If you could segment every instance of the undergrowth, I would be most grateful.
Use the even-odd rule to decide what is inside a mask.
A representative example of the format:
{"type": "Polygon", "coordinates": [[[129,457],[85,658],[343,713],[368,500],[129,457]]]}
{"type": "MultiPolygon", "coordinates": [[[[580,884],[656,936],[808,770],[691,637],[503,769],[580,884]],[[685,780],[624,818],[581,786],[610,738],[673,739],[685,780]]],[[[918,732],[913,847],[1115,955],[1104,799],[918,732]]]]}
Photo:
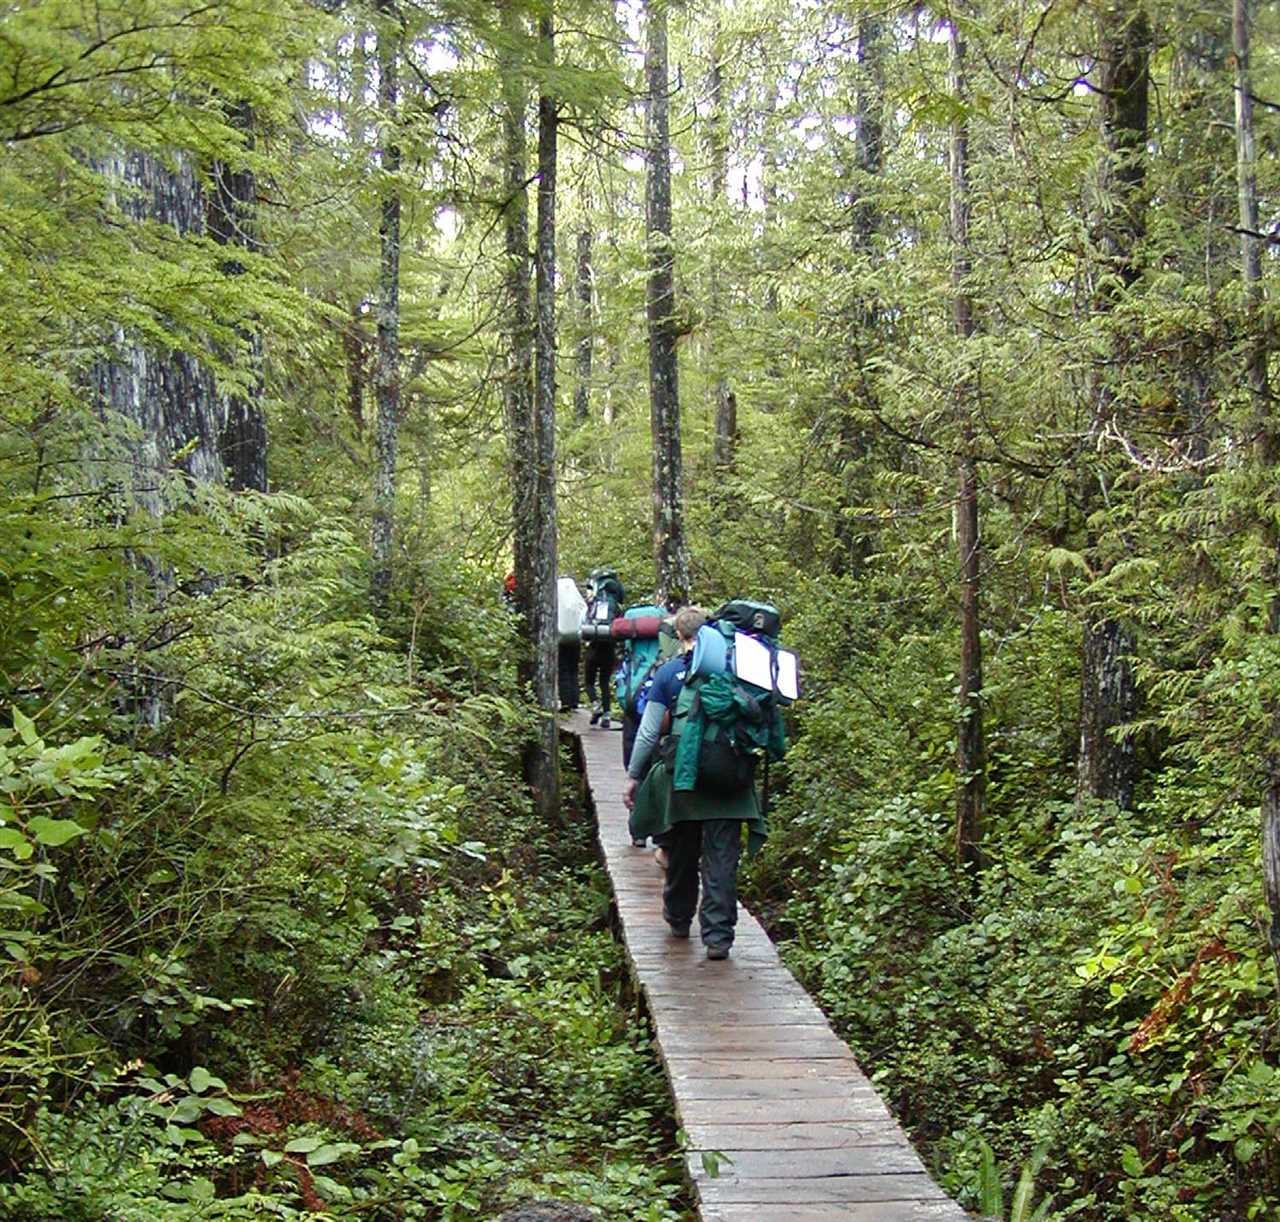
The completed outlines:
{"type": "Polygon", "coordinates": [[[789,639],[807,660],[807,699],[794,710],[803,722],[779,788],[770,847],[751,870],[747,901],[767,915],[788,963],[817,997],[918,1144],[940,1182],[964,1204],[991,1216],[1203,1222],[1274,1217],[1280,1205],[1280,1028],[1261,889],[1257,807],[1244,801],[1247,762],[1205,753],[1212,725],[1147,777],[1135,810],[1073,803],[1059,738],[1064,708],[1070,725],[1075,639],[1067,618],[1048,611],[990,655],[987,680],[990,771],[984,869],[975,877],[961,872],[954,854],[954,733],[947,674],[937,660],[955,645],[946,631],[906,633],[876,606],[870,581],[862,588],[807,589],[789,639]]]}
{"type": "Polygon", "coordinates": [[[37,620],[45,591],[29,590],[43,657],[24,640],[6,657],[16,728],[0,737],[5,813],[0,833],[0,935],[13,967],[1,981],[0,1214],[13,1219],[353,1218],[487,1219],[530,1197],[581,1201],[606,1218],[681,1219],[684,1180],[662,1077],[645,1032],[628,1010],[623,962],[607,924],[608,900],[586,813],[567,802],[562,827],[535,821],[517,778],[526,711],[513,686],[511,625],[490,606],[486,579],[458,563],[417,561],[416,600],[393,613],[413,625],[412,648],[382,633],[359,606],[364,579],[358,541],[299,502],[281,498],[225,509],[221,576],[184,585],[181,539],[170,551],[164,598],[146,606],[117,595],[118,574],[102,569],[99,589],[78,594],[85,621],[37,620]],[[83,639],[114,618],[118,628],[86,654],[83,639]],[[144,703],[157,714],[139,731],[144,703]]]}

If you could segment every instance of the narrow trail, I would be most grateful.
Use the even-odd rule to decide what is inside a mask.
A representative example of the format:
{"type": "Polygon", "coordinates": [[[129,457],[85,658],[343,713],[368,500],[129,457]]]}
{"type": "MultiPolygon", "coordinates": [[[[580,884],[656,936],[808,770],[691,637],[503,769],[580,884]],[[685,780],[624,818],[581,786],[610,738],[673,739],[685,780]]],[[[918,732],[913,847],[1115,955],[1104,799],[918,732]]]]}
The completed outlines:
{"type": "Polygon", "coordinates": [[[904,1222],[918,1220],[957,1222],[969,1216],[933,1182],[902,1130],[814,1002],[785,967],[761,925],[741,907],[732,957],[726,962],[708,962],[696,934],[686,941],[672,938],[661,916],[661,875],[650,852],[632,847],[621,797],[625,785],[619,734],[593,729],[581,709],[564,717],[562,726],[580,739],[587,789],[595,810],[602,854],[611,879],[624,942],[636,984],[647,1005],[673,1095],[677,1117],[688,1138],[687,1162],[702,1222],[904,1222]]]}

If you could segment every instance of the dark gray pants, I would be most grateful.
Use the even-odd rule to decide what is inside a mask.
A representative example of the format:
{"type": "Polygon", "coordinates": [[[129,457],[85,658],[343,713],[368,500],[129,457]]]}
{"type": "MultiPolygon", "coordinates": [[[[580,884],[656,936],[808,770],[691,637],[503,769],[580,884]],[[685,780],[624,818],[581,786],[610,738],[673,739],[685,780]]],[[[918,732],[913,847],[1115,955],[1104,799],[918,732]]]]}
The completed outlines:
{"type": "Polygon", "coordinates": [[[689,926],[697,909],[702,941],[705,946],[728,949],[733,943],[737,912],[736,874],[741,850],[741,821],[717,819],[676,823],[666,838],[670,858],[663,892],[664,918],[676,927],[689,926]],[[701,901],[699,905],[699,882],[701,886],[701,901]]]}
{"type": "Polygon", "coordinates": [[[558,673],[559,703],[561,709],[576,709],[580,702],[579,668],[581,649],[580,642],[574,640],[569,642],[562,641],[558,648],[558,673]]]}
{"type": "Polygon", "coordinates": [[[625,708],[620,709],[622,729],[622,756],[624,769],[628,767],[639,725],[639,719],[625,708]]]}
{"type": "Polygon", "coordinates": [[[612,676],[615,665],[615,653],[614,644],[611,640],[603,642],[593,642],[587,645],[585,651],[585,687],[588,699],[592,705],[599,705],[605,716],[609,716],[612,691],[612,676]]]}

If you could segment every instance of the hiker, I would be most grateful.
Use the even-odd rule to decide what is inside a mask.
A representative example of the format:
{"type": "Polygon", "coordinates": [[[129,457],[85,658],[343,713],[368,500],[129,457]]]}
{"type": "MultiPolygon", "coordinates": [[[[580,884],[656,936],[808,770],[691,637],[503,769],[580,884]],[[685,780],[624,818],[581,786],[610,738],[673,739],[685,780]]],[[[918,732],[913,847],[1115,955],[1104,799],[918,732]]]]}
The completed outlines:
{"type": "Polygon", "coordinates": [[[678,739],[690,726],[690,694],[685,691],[694,643],[708,616],[699,608],[685,607],[676,613],[674,626],[681,653],[660,666],[653,680],[627,768],[628,779],[623,802],[632,813],[629,828],[634,845],[646,835],[661,835],[668,859],[663,895],[663,915],[674,937],[687,939],[696,909],[708,960],[727,960],[733,942],[737,913],[736,871],[741,851],[742,824],[746,823],[755,836],[763,838],[763,817],[749,772],[746,786],[730,792],[675,788],[678,739]]]}
{"type": "Polygon", "coordinates": [[[516,580],[514,572],[508,572],[503,581],[502,594],[502,601],[507,610],[513,613],[517,611],[516,598],[516,580]]]}
{"type": "MultiPolygon", "coordinates": [[[[655,676],[663,664],[679,652],[677,639],[665,608],[654,602],[630,606],[620,621],[615,621],[615,637],[622,640],[622,659],[614,675],[614,690],[622,722],[622,757],[624,769],[629,765],[635,738],[655,676]]],[[[660,848],[654,859],[661,868],[667,868],[663,836],[655,835],[654,842],[660,848]]],[[[632,838],[633,847],[642,848],[648,843],[646,834],[632,838]]]]}
{"type": "Polygon", "coordinates": [[[560,707],[562,711],[577,709],[580,701],[579,682],[579,668],[581,652],[580,630],[586,611],[586,604],[574,579],[569,576],[560,576],[557,583],[558,649],[558,678],[560,707]]]}
{"type": "Polygon", "coordinates": [[[623,632],[622,659],[614,675],[615,693],[622,724],[622,758],[624,769],[629,765],[634,742],[653,680],[660,666],[679,652],[678,643],[666,609],[656,603],[636,604],[625,611],[624,618],[633,622],[633,630],[623,632]]]}
{"type": "MultiPolygon", "coordinates": [[[[610,635],[589,638],[585,651],[585,686],[588,700],[592,707],[590,723],[606,730],[611,728],[610,706],[612,677],[616,661],[614,638],[610,635]]],[[[588,579],[586,623],[600,629],[607,629],[620,614],[626,594],[615,570],[603,566],[592,570],[588,579]]]]}

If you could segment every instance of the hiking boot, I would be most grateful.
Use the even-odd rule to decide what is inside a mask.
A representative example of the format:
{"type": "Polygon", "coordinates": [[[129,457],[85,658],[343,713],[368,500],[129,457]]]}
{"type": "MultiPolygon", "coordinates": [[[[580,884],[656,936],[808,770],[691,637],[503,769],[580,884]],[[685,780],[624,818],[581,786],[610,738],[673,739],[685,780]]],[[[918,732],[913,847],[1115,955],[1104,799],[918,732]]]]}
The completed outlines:
{"type": "MultiPolygon", "coordinates": [[[[601,709],[598,706],[593,708],[590,718],[589,724],[594,726],[599,722],[602,715],[601,709]]],[[[605,728],[607,728],[607,718],[606,720],[606,724],[605,728]]]]}
{"type": "Polygon", "coordinates": [[[605,715],[601,717],[599,722],[600,728],[604,730],[609,730],[611,727],[611,721],[609,716],[605,715]]]}
{"type": "Polygon", "coordinates": [[[678,923],[668,920],[667,922],[671,935],[678,939],[688,939],[690,935],[690,923],[678,923]]]}
{"type": "Polygon", "coordinates": [[[670,859],[666,850],[660,846],[655,849],[654,856],[655,865],[660,869],[664,871],[668,870],[670,859]]]}
{"type": "Polygon", "coordinates": [[[715,961],[726,960],[729,958],[730,950],[729,946],[708,946],[706,952],[706,959],[715,961]]]}

